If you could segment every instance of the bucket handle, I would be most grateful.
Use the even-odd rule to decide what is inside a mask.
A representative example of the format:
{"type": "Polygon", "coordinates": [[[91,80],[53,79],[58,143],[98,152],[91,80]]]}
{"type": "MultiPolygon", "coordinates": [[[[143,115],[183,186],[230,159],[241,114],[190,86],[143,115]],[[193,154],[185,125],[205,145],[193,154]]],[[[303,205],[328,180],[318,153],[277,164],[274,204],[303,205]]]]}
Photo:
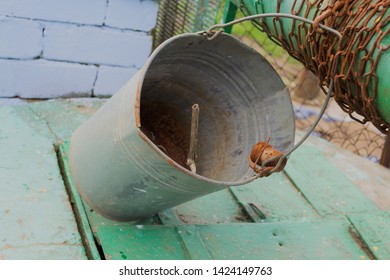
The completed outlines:
{"type": "MultiPolygon", "coordinates": [[[[333,91],[334,85],[334,80],[333,78],[336,74],[339,57],[337,54],[335,57],[332,74],[327,91],[326,98],[318,116],[309,129],[301,139],[287,152],[281,155],[277,155],[262,162],[262,171],[258,172],[250,179],[263,177],[271,175],[272,173],[281,171],[280,167],[285,159],[303,143],[310,135],[314,130],[320,121],[327,107],[331,97],[333,91]],[[269,170],[266,167],[267,164],[271,162],[277,160],[277,164],[273,168],[269,170]]],[[[338,40],[341,41],[342,37],[341,33],[334,29],[330,27],[306,18],[299,16],[290,14],[282,13],[263,13],[265,14],[260,14],[248,16],[226,23],[213,25],[208,30],[199,32],[199,33],[207,36],[208,40],[212,40],[222,33],[224,28],[246,21],[251,20],[264,18],[271,17],[277,17],[288,18],[305,22],[312,25],[312,26],[316,25],[320,28],[324,30],[332,33],[337,36],[338,40]],[[214,29],[221,29],[217,31],[214,29]]]]}

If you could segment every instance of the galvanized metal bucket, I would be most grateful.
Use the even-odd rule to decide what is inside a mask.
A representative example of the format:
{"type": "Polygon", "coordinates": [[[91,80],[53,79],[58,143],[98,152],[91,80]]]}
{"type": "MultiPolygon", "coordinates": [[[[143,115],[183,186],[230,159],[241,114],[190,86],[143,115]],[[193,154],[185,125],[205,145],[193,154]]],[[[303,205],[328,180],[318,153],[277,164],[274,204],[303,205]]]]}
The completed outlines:
{"type": "Polygon", "coordinates": [[[71,140],[70,161],[73,178],[82,197],[95,210],[108,218],[120,221],[135,221],[163,210],[229,186],[245,184],[256,178],[247,160],[254,144],[271,136],[271,144],[282,153],[288,151],[294,145],[294,119],[290,96],[279,76],[261,55],[230,35],[222,34],[211,40],[204,34],[183,34],[167,40],[154,51],[142,69],[93,115],[74,132],[71,140]],[[191,119],[191,108],[193,104],[200,104],[199,135],[196,151],[196,173],[190,171],[185,164],[189,146],[191,119]]]}

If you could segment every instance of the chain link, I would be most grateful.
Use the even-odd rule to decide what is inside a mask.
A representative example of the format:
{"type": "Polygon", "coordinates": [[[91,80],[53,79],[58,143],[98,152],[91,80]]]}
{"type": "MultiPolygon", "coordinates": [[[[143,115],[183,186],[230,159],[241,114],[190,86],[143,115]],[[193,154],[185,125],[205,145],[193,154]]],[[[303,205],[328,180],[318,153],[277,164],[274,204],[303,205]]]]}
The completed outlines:
{"type": "MultiPolygon", "coordinates": [[[[378,77],[376,71],[382,53],[390,48],[390,45],[383,44],[384,39],[390,32],[390,26],[389,22],[390,16],[387,12],[390,5],[390,0],[369,1],[365,0],[294,0],[291,10],[291,14],[314,18],[313,26],[304,23],[293,21],[290,34],[286,32],[281,18],[273,18],[271,26],[261,19],[253,21],[260,30],[267,33],[270,38],[289,52],[289,54],[301,62],[320,79],[322,88],[329,85],[330,79],[334,78],[334,95],[335,100],[343,110],[349,114],[351,118],[363,124],[370,121],[383,133],[388,134],[390,130],[390,124],[383,120],[378,111],[376,102],[378,93],[378,77]],[[325,32],[318,28],[320,23],[337,30],[343,35],[340,43],[333,33],[325,32]],[[340,65],[335,65],[336,58],[340,59],[340,65]],[[331,75],[336,67],[335,76],[331,75]],[[356,114],[362,117],[358,118],[356,114]]],[[[277,13],[280,13],[283,0],[277,0],[277,13]]],[[[250,15],[246,7],[242,2],[241,9],[244,15],[250,15]]],[[[263,0],[256,5],[263,5],[263,0]]]]}

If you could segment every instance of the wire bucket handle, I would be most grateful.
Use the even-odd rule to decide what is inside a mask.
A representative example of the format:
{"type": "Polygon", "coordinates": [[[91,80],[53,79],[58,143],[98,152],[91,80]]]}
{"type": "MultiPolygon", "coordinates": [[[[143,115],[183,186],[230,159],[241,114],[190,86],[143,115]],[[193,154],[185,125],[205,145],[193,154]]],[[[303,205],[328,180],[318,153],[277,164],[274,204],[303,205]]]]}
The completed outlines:
{"type": "MultiPolygon", "coordinates": [[[[290,154],[298,148],[310,135],[321,120],[330,100],[334,86],[334,80],[333,78],[336,74],[339,57],[340,56],[336,55],[333,69],[326,95],[326,98],[318,116],[304,136],[287,152],[281,155],[277,155],[262,162],[260,171],[256,173],[252,178],[248,178],[248,182],[253,179],[253,177],[258,178],[271,175],[272,173],[281,171],[284,167],[282,165],[290,154]],[[272,169],[266,168],[269,163],[278,161],[277,163],[272,169]]],[[[212,40],[222,33],[224,28],[246,21],[271,17],[277,17],[288,18],[301,21],[310,24],[314,27],[318,27],[324,30],[332,33],[337,36],[338,40],[341,41],[342,35],[336,30],[330,27],[300,16],[282,13],[267,13],[263,14],[259,14],[245,17],[226,23],[213,25],[207,30],[198,33],[207,36],[208,40],[212,40]],[[218,32],[214,30],[219,29],[218,32]]]]}

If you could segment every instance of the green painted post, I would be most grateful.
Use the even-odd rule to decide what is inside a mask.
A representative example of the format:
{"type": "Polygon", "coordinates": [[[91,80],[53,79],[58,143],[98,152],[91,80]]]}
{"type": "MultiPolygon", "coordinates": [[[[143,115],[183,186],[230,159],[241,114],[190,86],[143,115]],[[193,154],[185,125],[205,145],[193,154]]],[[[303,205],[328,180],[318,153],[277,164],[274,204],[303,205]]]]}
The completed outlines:
{"type": "MultiPolygon", "coordinates": [[[[236,16],[238,8],[236,4],[229,0],[227,0],[225,3],[224,7],[223,16],[223,22],[225,23],[230,22],[234,20],[236,16]]],[[[227,33],[231,34],[232,30],[232,26],[228,26],[230,27],[226,27],[224,31],[227,33]]]]}

